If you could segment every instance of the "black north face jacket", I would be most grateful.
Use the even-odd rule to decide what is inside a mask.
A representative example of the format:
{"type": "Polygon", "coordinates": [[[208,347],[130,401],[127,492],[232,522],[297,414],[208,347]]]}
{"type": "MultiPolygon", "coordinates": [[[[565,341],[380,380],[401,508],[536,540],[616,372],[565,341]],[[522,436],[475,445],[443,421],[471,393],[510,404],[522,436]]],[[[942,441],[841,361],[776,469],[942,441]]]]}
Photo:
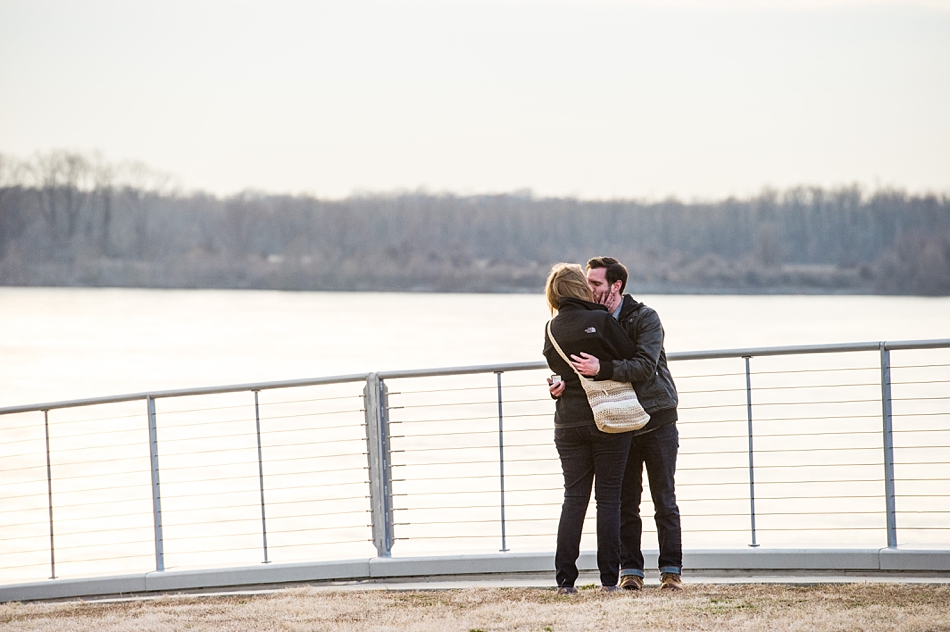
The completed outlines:
{"type": "MultiPolygon", "coordinates": [[[[595,379],[608,379],[603,373],[613,371],[613,359],[634,357],[635,347],[621,325],[607,312],[604,306],[573,298],[565,298],[560,300],[558,312],[551,322],[551,330],[563,352],[568,356],[585,352],[601,359],[601,369],[595,379]]],[[[562,359],[545,332],[543,352],[552,371],[562,377],[566,387],[563,395],[556,400],[555,426],[566,427],[594,425],[594,418],[584,390],[573,368],[562,359]]]]}
{"type": "Polygon", "coordinates": [[[664,346],[664,331],[656,311],[628,295],[624,295],[618,319],[636,348],[634,355],[612,362],[612,372],[602,369],[598,377],[632,383],[641,404],[651,416],[651,421],[640,432],[646,431],[676,420],[676,414],[653,414],[675,408],[678,404],[678,396],[674,382],[668,367],[664,346]]]}

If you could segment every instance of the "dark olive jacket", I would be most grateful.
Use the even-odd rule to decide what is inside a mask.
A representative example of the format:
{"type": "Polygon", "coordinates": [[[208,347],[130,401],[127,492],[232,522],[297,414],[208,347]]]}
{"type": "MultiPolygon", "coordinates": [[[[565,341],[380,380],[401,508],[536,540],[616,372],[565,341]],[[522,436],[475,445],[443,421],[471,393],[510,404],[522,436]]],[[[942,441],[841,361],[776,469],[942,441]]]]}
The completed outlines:
{"type": "MultiPolygon", "coordinates": [[[[551,322],[551,332],[567,357],[585,352],[598,358],[601,362],[601,371],[595,379],[607,379],[602,373],[611,371],[615,359],[634,356],[635,347],[621,325],[610,315],[602,305],[572,298],[561,299],[557,314],[551,322]]],[[[555,426],[566,427],[594,425],[594,419],[586,395],[574,370],[560,355],[553,346],[545,331],[543,353],[552,371],[561,376],[565,384],[565,392],[556,400],[555,426]]]]}
{"type": "MultiPolygon", "coordinates": [[[[645,410],[653,417],[656,412],[677,408],[678,396],[673,379],[668,367],[664,346],[664,331],[657,312],[629,295],[624,295],[618,320],[635,346],[635,353],[613,361],[611,370],[602,369],[598,377],[632,383],[639,399],[645,410]]],[[[642,431],[646,431],[675,419],[676,415],[658,415],[657,423],[652,419],[642,431]]]]}

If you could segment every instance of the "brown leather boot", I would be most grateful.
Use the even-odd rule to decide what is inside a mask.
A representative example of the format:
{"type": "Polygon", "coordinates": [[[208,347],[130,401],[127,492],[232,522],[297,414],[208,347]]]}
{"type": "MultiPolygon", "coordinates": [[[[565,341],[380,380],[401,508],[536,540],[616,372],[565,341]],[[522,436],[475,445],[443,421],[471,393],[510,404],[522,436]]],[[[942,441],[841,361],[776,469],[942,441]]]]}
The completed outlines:
{"type": "Polygon", "coordinates": [[[660,590],[662,591],[677,592],[683,591],[683,587],[681,577],[679,574],[665,572],[661,574],[661,581],[660,590]]]}
{"type": "Polygon", "coordinates": [[[631,591],[638,591],[642,589],[643,585],[643,578],[636,575],[623,575],[620,580],[620,588],[631,591]]]}

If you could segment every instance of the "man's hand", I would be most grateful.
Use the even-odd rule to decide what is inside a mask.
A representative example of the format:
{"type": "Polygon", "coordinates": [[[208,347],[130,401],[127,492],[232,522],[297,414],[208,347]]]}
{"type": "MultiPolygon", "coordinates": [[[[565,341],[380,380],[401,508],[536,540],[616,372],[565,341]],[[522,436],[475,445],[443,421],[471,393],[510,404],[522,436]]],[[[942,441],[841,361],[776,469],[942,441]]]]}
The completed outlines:
{"type": "Polygon", "coordinates": [[[551,378],[546,378],[549,386],[549,392],[552,398],[559,398],[563,394],[566,387],[565,383],[562,381],[555,383],[552,382],[551,378]]]}
{"type": "Polygon", "coordinates": [[[597,375],[600,369],[600,363],[599,359],[584,352],[579,355],[571,355],[572,364],[579,373],[587,377],[593,377],[597,375]]]}

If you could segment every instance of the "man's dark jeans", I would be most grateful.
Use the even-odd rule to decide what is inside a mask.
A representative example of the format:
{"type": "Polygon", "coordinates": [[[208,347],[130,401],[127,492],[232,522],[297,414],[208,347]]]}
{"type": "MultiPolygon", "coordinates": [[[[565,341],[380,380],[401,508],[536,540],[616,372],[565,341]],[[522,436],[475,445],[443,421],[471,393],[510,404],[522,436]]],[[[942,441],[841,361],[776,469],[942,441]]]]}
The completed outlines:
{"type": "Polygon", "coordinates": [[[682,564],[682,543],[680,515],[675,496],[674,479],[678,449],[678,429],[674,423],[632,438],[623,483],[621,509],[621,575],[644,575],[644,558],[641,550],[642,520],[639,511],[642,493],[642,473],[645,465],[654,506],[659,548],[659,571],[681,574],[682,564]]]}
{"type": "Polygon", "coordinates": [[[557,586],[573,586],[578,576],[576,562],[578,558],[582,531],[593,484],[597,509],[597,559],[602,585],[613,586],[617,584],[620,564],[620,493],[624,470],[631,439],[630,433],[606,434],[592,425],[572,428],[555,428],[555,444],[559,454],[564,478],[564,499],[558,529],[555,563],[557,586]]]}

